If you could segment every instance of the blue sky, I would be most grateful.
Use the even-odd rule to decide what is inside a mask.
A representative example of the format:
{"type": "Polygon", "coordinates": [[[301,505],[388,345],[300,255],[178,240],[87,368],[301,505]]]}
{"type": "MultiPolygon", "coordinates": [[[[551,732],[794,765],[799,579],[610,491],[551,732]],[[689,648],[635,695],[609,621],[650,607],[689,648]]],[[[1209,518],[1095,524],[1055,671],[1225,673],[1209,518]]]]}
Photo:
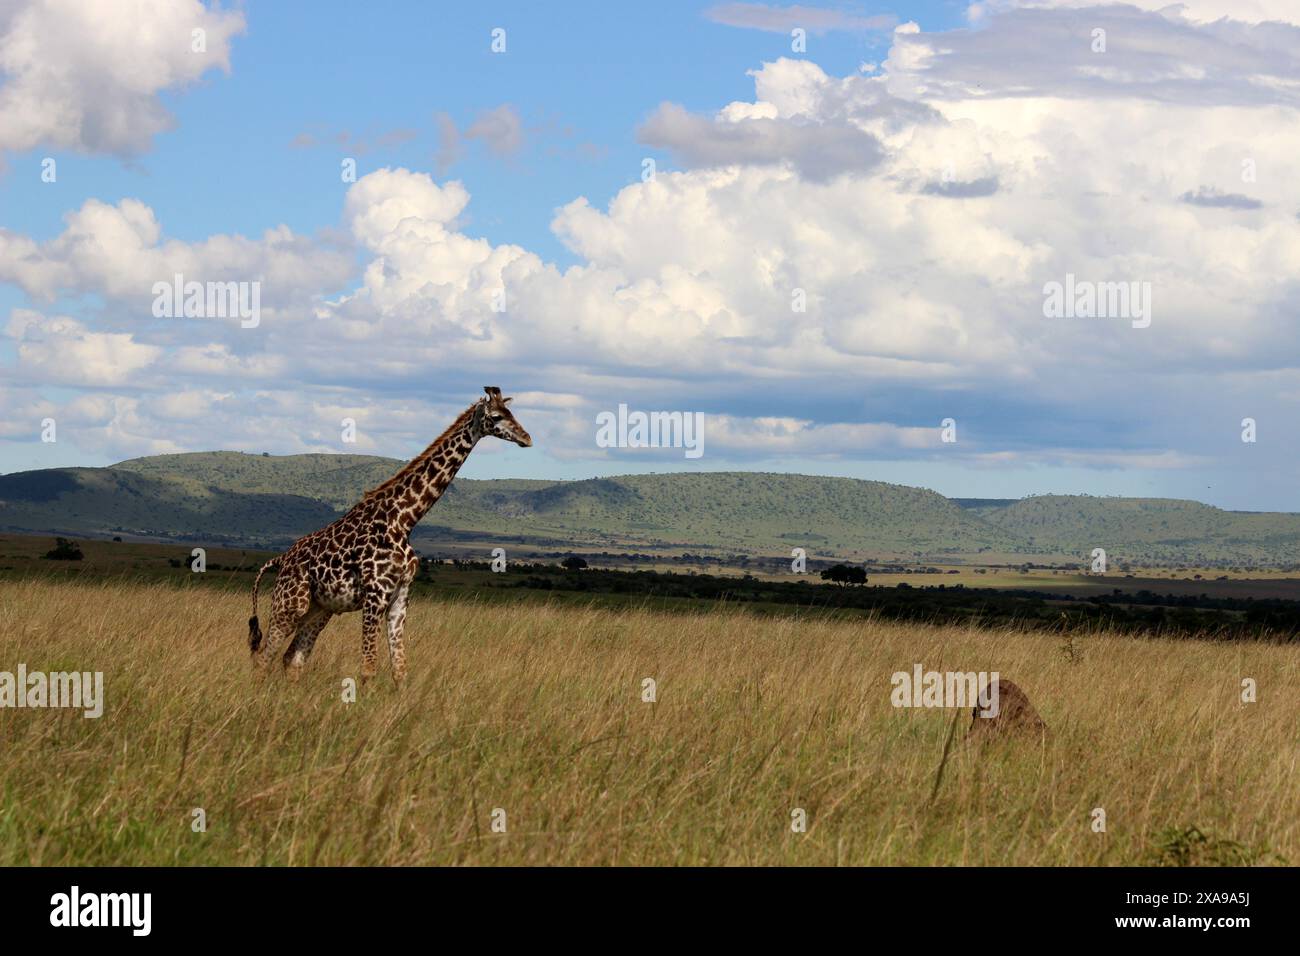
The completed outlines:
{"type": "MultiPolygon", "coordinates": [[[[654,15],[634,19],[618,4],[591,2],[547,6],[531,3],[454,5],[389,0],[357,16],[322,16],[329,4],[291,1],[242,6],[247,31],[231,45],[231,74],[209,73],[194,87],[161,95],[178,128],[155,138],[149,151],[125,163],[116,158],[38,149],[9,158],[15,164],[55,155],[63,169],[57,203],[18,175],[0,181],[6,227],[46,240],[61,231],[61,213],[89,198],[145,197],[172,236],[193,241],[218,232],[254,234],[284,221],[301,233],[336,226],[341,192],[301,188],[306,176],[335,177],[339,156],[356,152],[332,145],[311,149],[291,146],[298,133],[316,133],[322,140],[344,132],[373,140],[393,131],[410,131],[410,141],[374,146],[357,160],[360,173],[389,165],[430,171],[439,147],[435,113],[448,113],[463,129],[481,112],[509,102],[538,133],[521,155],[497,160],[480,143],[448,172],[466,183],[475,199],[468,233],[520,244],[564,265],[575,261],[548,229],[555,209],[581,195],[600,205],[640,176],[642,157],[663,153],[637,143],[636,128],[664,100],[701,110],[753,93],[746,71],[790,51],[786,35],[735,29],[704,17],[711,4],[668,2],[654,5],[654,15]],[[507,27],[507,55],[490,53],[491,29],[507,27]]],[[[820,63],[833,72],[850,73],[864,60],[880,60],[888,50],[889,31],[832,32],[811,38],[820,63]]],[[[908,4],[909,15],[935,27],[957,25],[963,18],[961,3],[908,4]]],[[[866,11],[889,13],[889,8],[865,6],[866,11]]]]}
{"type": "Polygon", "coordinates": [[[841,4],[423,4],[252,3],[222,8],[192,0],[113,19],[66,0],[24,0],[0,19],[0,51],[24,51],[0,77],[0,470],[105,463],[141,454],[214,449],[414,454],[485,384],[502,384],[538,441],[533,450],[484,447],[465,476],[583,477],[653,470],[758,469],[880,478],[981,498],[1050,492],[1188,497],[1245,510],[1300,510],[1292,429],[1299,399],[1294,273],[1300,262],[1300,204],[1294,175],[1298,15],[1275,0],[1096,6],[1079,0],[841,4]],[[151,315],[152,285],[180,270],[198,281],[259,282],[266,307],[260,326],[151,315]],[[619,405],[705,414],[707,454],[687,461],[678,449],[596,448],[594,415],[619,405]],[[1153,288],[1151,326],[1120,316],[1044,317],[1044,285],[1067,277],[1153,288]],[[357,421],[358,442],[341,443],[339,421],[357,421]],[[39,441],[44,418],[58,422],[58,442],[39,441]],[[193,28],[206,29],[206,50],[187,50],[193,28]],[[790,25],[807,29],[806,49],[792,49],[790,25]],[[1257,441],[1241,441],[1244,418],[1257,420],[1257,441]],[[342,182],[339,162],[351,158],[358,182],[342,182]],[[956,442],[942,441],[940,422],[956,419],[956,442]],[[44,159],[57,161],[57,181],[41,182],[44,159]],[[489,48],[496,27],[506,30],[506,52],[489,48]],[[796,288],[811,305],[792,310],[796,288]]]}

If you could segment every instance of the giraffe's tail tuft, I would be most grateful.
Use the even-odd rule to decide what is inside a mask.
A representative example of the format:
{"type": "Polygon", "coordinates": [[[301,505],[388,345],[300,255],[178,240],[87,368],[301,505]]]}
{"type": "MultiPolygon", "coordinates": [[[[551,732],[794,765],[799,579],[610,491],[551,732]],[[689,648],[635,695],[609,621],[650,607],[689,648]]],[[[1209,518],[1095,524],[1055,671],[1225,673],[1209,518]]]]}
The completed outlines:
{"type": "Polygon", "coordinates": [[[266,570],[279,565],[281,557],[276,557],[265,563],[259,570],[255,578],[252,597],[252,609],[253,613],[249,620],[249,645],[251,654],[256,654],[261,646],[263,639],[263,634],[260,628],[257,613],[258,594],[261,579],[266,570]]]}

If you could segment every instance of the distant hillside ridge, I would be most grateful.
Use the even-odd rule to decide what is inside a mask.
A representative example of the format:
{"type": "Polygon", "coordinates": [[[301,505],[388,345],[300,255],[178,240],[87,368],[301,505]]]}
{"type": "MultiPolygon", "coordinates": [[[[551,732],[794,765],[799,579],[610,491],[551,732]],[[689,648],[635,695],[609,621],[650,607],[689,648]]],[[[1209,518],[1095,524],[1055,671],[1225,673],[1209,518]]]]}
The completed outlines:
{"type": "MultiPolygon", "coordinates": [[[[1086,561],[1094,548],[1104,548],[1111,562],[1187,563],[1202,566],[1288,566],[1300,562],[1300,515],[1230,512],[1194,501],[1053,495],[1019,499],[949,499],[933,491],[871,480],[757,472],[690,472],[630,475],[571,481],[531,479],[457,480],[416,530],[416,546],[430,552],[450,543],[525,542],[538,547],[620,551],[644,550],[789,555],[794,549],[846,559],[1002,556],[1006,559],[1086,561]]],[[[275,547],[325,525],[398,470],[405,462],[376,456],[333,454],[273,456],[228,451],[138,457],[106,468],[57,468],[0,476],[0,530],[146,538],[275,547]]]]}
{"type": "MultiPolygon", "coordinates": [[[[725,472],[633,475],[572,481],[512,479],[482,480],[458,479],[426,518],[423,530],[434,527],[451,532],[478,532],[622,549],[633,546],[698,548],[773,553],[801,546],[810,551],[851,553],[869,551],[911,554],[1015,546],[1015,540],[970,515],[936,492],[880,482],[771,473],[725,472]]],[[[343,511],[404,465],[403,461],[366,456],[336,455],[267,456],[227,452],[211,452],[146,457],[122,462],[109,468],[178,483],[195,493],[203,489],[262,494],[287,493],[313,498],[343,511]]]]}
{"type": "Polygon", "coordinates": [[[274,541],[299,535],[302,528],[327,523],[335,518],[335,509],[323,501],[299,495],[268,493],[242,493],[213,486],[195,487],[176,479],[148,476],[110,468],[67,468],[25,472],[0,477],[0,526],[9,531],[30,531],[101,536],[124,533],[137,537],[239,543],[251,540],[274,541]]]}
{"type": "Polygon", "coordinates": [[[337,508],[347,508],[360,499],[364,492],[392,476],[406,462],[375,456],[340,454],[312,454],[276,456],[217,451],[153,456],[131,459],[110,466],[110,470],[128,472],[156,479],[177,481],[192,489],[215,487],[242,493],[293,494],[323,501],[337,508]]]}
{"type": "Polygon", "coordinates": [[[1110,542],[1122,542],[1125,550],[1146,555],[1151,559],[1204,565],[1212,563],[1294,563],[1300,550],[1300,514],[1232,512],[1198,502],[1178,499],[1139,499],[1081,496],[1045,495],[1023,499],[1003,508],[981,510],[981,518],[1035,549],[1087,553],[1110,542]]]}

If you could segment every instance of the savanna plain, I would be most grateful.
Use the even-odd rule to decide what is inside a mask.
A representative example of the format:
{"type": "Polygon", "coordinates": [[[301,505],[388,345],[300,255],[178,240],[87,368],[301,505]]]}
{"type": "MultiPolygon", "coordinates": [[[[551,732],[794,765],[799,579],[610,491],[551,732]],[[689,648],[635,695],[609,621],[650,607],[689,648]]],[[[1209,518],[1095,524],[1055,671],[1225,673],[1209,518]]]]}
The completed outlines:
{"type": "Polygon", "coordinates": [[[32,670],[104,672],[103,717],[87,720],[79,710],[0,709],[0,863],[8,865],[323,865],[526,864],[1283,865],[1300,861],[1300,744],[1294,703],[1300,696],[1300,658],[1292,644],[922,625],[806,613],[758,616],[738,607],[679,610],[425,596],[413,601],[405,630],[411,676],[399,691],[384,669],[349,702],[346,688],[359,669],[359,617],[335,618],[298,684],[254,677],[246,646],[247,591],[121,577],[82,581],[23,576],[0,583],[0,660],[32,670]],[[1051,729],[1046,740],[1016,735],[981,746],[966,740],[969,712],[891,706],[891,675],[918,665],[937,671],[998,671],[1024,688],[1051,729]],[[1241,700],[1246,678],[1258,689],[1255,703],[1241,700]]]}

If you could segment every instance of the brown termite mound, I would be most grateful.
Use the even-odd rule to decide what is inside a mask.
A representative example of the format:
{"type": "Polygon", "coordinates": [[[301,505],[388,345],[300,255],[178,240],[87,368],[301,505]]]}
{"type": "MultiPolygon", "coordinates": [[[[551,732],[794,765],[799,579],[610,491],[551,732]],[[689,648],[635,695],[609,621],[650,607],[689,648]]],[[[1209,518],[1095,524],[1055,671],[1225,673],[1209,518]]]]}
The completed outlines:
{"type": "Polygon", "coordinates": [[[1013,681],[998,676],[985,685],[972,712],[973,716],[968,738],[979,741],[1004,738],[1011,736],[1032,736],[1041,738],[1047,735],[1049,728],[1030,701],[1027,694],[1013,681]]]}

